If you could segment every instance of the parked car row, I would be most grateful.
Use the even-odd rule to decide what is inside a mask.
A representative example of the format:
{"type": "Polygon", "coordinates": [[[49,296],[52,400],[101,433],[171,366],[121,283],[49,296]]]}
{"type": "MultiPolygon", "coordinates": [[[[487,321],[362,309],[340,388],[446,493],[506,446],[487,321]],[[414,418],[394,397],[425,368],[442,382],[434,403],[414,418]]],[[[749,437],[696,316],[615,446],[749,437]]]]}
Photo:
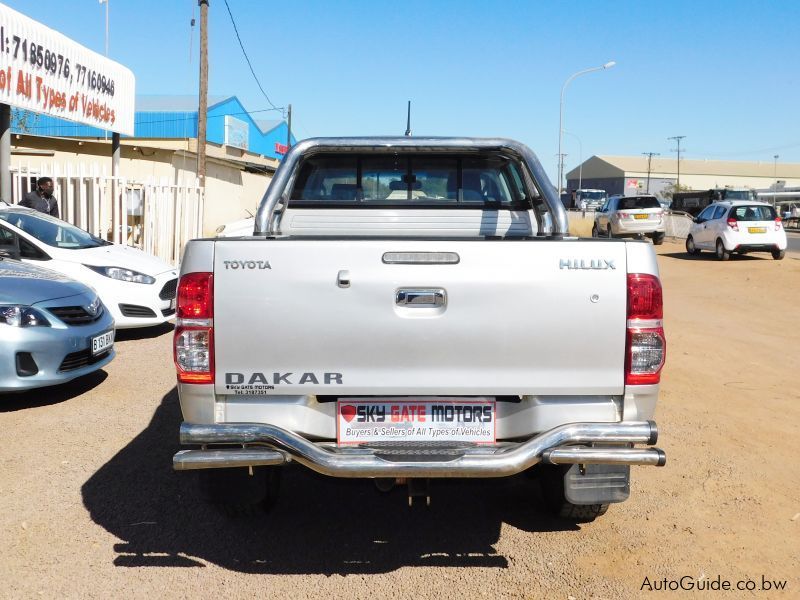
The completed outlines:
{"type": "MultiPolygon", "coordinates": [[[[777,260],[784,259],[787,241],[782,221],[775,208],[768,203],[750,200],[720,200],[705,207],[693,220],[686,241],[686,251],[693,256],[704,250],[713,251],[719,260],[728,260],[733,253],[744,254],[756,252],[768,252],[777,260]]],[[[610,197],[595,214],[591,237],[650,237],[655,245],[662,244],[666,232],[664,207],[654,195],[626,196],[616,195],[610,197]]]]}
{"type": "Polygon", "coordinates": [[[30,389],[62,383],[102,368],[114,358],[115,329],[158,325],[171,319],[175,312],[177,272],[171,265],[135,248],[112,244],[64,221],[30,209],[0,203],[0,369],[0,392],[30,389]]]}

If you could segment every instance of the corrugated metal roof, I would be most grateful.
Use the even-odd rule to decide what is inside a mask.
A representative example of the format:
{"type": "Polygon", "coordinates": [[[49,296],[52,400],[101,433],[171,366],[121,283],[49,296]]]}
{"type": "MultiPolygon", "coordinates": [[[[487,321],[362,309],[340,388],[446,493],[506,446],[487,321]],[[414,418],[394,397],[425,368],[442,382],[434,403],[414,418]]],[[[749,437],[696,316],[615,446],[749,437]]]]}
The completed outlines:
{"type": "Polygon", "coordinates": [[[285,121],[279,120],[274,120],[254,119],[254,121],[264,134],[273,129],[285,121]]]}
{"type": "MultiPolygon", "coordinates": [[[[140,112],[197,112],[198,108],[198,95],[137,95],[135,101],[135,111],[140,112]]],[[[210,107],[230,98],[232,96],[208,96],[208,106],[210,107]]]]}
{"type": "MultiPolygon", "coordinates": [[[[680,166],[680,174],[693,175],[741,176],[772,178],[776,176],[780,178],[800,178],[800,163],[784,163],[771,161],[729,161],[713,160],[681,159],[680,166]]],[[[648,169],[646,156],[625,156],[597,155],[598,158],[628,173],[646,173],[648,169]]],[[[677,160],[675,155],[671,157],[654,157],[652,161],[650,171],[652,175],[677,173],[677,160]]],[[[577,178],[577,169],[573,169],[568,176],[574,172],[577,178]]]]}

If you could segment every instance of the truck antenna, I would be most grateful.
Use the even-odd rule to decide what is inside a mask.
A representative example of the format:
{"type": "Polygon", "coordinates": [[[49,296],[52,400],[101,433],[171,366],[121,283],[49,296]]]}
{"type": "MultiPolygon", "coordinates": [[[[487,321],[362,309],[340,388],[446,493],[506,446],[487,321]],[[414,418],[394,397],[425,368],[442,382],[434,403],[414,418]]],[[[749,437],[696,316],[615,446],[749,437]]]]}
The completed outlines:
{"type": "Polygon", "coordinates": [[[412,135],[411,128],[411,102],[409,99],[408,103],[407,116],[407,127],[405,132],[405,136],[410,136],[412,135]]]}

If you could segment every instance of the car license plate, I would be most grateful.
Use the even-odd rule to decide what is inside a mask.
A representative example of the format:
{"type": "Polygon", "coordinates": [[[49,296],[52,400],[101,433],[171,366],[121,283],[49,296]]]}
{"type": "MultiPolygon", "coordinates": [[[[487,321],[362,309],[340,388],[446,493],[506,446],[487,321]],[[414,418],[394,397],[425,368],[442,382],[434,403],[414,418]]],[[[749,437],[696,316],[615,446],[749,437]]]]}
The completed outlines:
{"type": "Polygon", "coordinates": [[[764,227],[748,227],[748,232],[751,233],[766,233],[766,228],[764,227]]]}
{"type": "Polygon", "coordinates": [[[417,400],[409,399],[400,400],[375,398],[370,400],[341,398],[337,402],[337,443],[342,446],[374,442],[441,442],[463,441],[484,444],[495,443],[496,407],[494,398],[472,398],[468,399],[450,398],[417,400]]]}
{"type": "Polygon", "coordinates": [[[647,214],[637,214],[633,216],[636,219],[640,219],[640,220],[649,218],[649,215],[647,214]]]}
{"type": "Polygon", "coordinates": [[[114,331],[112,330],[91,338],[90,341],[91,352],[93,356],[109,350],[113,346],[114,338],[114,331]]]}

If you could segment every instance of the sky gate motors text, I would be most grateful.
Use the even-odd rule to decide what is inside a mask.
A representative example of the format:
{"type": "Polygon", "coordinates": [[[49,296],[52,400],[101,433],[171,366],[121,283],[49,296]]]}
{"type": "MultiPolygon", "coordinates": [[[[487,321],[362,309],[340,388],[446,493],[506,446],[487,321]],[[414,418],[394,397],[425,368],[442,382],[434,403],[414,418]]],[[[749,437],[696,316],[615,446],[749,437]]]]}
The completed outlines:
{"type": "Polygon", "coordinates": [[[471,405],[445,404],[443,405],[360,405],[356,407],[355,416],[357,422],[441,422],[488,423],[492,422],[492,410],[490,405],[471,405]]]}

